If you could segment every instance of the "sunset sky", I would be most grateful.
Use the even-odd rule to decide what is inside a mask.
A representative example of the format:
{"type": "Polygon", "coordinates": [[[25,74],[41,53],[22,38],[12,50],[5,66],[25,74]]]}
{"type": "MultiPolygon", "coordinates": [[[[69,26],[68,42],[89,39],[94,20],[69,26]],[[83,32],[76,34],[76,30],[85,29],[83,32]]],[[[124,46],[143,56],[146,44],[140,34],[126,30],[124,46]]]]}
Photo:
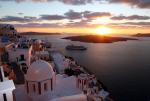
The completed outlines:
{"type": "Polygon", "coordinates": [[[75,33],[108,33],[113,35],[118,34],[126,34],[145,33],[149,33],[150,31],[150,0],[0,0],[0,23],[11,24],[12,24],[16,27],[19,32],[33,31],[40,32],[54,32],[75,33]]]}

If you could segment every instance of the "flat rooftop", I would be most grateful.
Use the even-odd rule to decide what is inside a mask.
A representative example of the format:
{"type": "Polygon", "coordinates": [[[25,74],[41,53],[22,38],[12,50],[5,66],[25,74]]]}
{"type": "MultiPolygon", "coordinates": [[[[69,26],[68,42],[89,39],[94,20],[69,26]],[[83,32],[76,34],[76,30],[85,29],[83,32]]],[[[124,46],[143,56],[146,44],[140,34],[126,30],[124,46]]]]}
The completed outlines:
{"type": "Polygon", "coordinates": [[[15,89],[15,86],[12,80],[6,80],[8,81],[0,82],[0,92],[4,92],[8,90],[12,90],[15,89]]]}

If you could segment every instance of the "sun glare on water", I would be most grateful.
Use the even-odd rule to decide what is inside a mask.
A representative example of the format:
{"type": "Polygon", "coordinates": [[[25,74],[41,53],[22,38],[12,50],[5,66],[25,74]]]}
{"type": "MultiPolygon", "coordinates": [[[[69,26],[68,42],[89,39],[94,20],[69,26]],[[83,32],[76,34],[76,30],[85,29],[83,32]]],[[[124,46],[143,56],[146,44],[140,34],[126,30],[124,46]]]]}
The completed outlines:
{"type": "Polygon", "coordinates": [[[112,29],[105,27],[100,27],[95,29],[96,34],[103,35],[107,35],[111,33],[112,31],[112,29]]]}

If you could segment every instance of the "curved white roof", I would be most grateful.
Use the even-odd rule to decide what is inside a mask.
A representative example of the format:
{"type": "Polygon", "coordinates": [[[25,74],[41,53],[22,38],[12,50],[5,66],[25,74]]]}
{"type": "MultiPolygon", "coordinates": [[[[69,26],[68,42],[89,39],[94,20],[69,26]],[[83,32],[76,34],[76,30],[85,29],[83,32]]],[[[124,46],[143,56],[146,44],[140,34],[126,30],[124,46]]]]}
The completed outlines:
{"type": "Polygon", "coordinates": [[[26,80],[31,81],[40,81],[48,79],[51,79],[55,73],[54,74],[53,68],[50,63],[47,62],[42,60],[37,60],[31,64],[30,67],[27,72],[26,79],[26,80]]]}

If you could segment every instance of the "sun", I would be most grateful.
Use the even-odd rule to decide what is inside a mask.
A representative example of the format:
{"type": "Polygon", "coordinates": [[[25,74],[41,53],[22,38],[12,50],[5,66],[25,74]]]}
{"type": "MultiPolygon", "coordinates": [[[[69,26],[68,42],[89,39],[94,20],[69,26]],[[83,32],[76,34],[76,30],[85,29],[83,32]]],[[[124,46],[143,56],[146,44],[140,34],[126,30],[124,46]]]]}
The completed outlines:
{"type": "Polygon", "coordinates": [[[105,35],[107,35],[111,33],[113,31],[109,28],[107,27],[100,27],[95,29],[96,34],[105,35]]]}

